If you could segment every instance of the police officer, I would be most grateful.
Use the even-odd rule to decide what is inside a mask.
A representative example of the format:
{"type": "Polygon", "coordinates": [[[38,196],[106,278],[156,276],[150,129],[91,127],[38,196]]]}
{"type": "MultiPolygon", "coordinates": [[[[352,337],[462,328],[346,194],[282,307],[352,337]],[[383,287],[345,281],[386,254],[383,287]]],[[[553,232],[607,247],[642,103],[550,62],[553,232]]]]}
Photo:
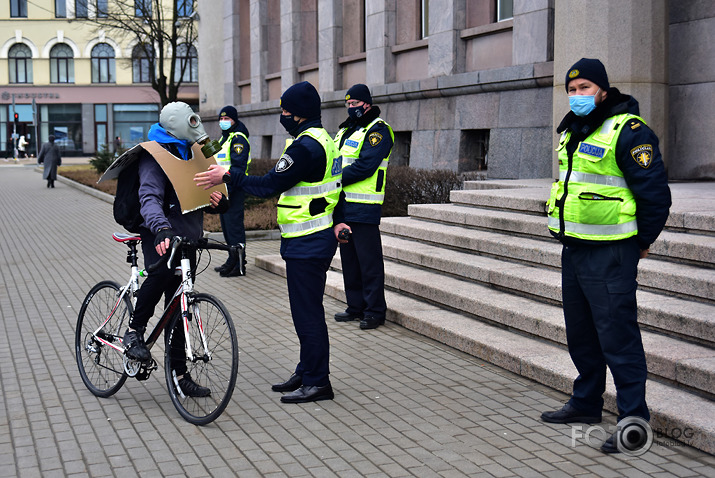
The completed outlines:
{"type": "Polygon", "coordinates": [[[384,267],[379,227],[384,199],[387,166],[394,141],[394,134],[391,127],[380,116],[380,108],[374,105],[370,91],[365,84],[356,84],[348,90],[345,97],[348,117],[340,126],[334,141],[342,154],[343,174],[343,192],[336,214],[336,222],[342,221],[333,228],[340,244],[341,258],[347,305],[346,311],[335,314],[335,320],[340,322],[360,320],[360,329],[374,329],[384,324],[386,311],[384,291],[384,267]],[[342,230],[350,231],[350,239],[341,239],[339,235],[342,230]]]}
{"type": "Polygon", "coordinates": [[[250,154],[249,133],[246,127],[238,118],[237,110],[233,106],[227,105],[219,112],[219,125],[222,131],[221,150],[215,157],[218,165],[224,168],[226,172],[222,176],[222,181],[226,183],[230,200],[230,206],[228,211],[220,216],[222,229],[226,243],[230,245],[243,244],[241,254],[230,256],[224,264],[215,268],[222,277],[229,277],[245,275],[245,252],[246,236],[244,222],[244,205],[245,193],[240,187],[236,187],[239,181],[236,177],[246,175],[251,159],[250,154]]]}
{"type": "MultiPolygon", "coordinates": [[[[548,227],[552,234],[563,243],[562,260],[562,282],[563,304],[569,352],[579,374],[574,383],[571,399],[560,410],[544,412],[541,420],[551,423],[600,423],[606,380],[606,365],[611,370],[616,388],[619,421],[627,417],[638,417],[648,421],[650,417],[645,397],[647,371],[644,351],[637,321],[636,280],[638,261],[647,256],[650,247],[662,230],[668,217],[671,198],[657,137],[640,116],[637,100],[610,87],[605,67],[599,60],[582,58],[567,71],[565,82],[571,109],[556,129],[561,136],[558,148],[559,180],[553,184],[548,204],[548,227]]],[[[615,433],[602,445],[601,450],[611,454],[619,451],[619,434],[615,433]]]]}
{"type": "MultiPolygon", "coordinates": [[[[277,219],[281,232],[281,255],[285,261],[290,307],[294,325],[300,344],[300,358],[294,372],[287,381],[272,386],[272,391],[289,392],[281,397],[283,403],[300,403],[334,399],[334,393],[329,380],[329,341],[323,302],[327,271],[338,245],[333,234],[333,212],[339,198],[342,166],[338,151],[333,140],[321,124],[321,101],[317,91],[309,82],[300,82],[288,88],[281,97],[280,123],[295,140],[288,145],[273,169],[264,176],[241,176],[240,186],[247,192],[260,197],[270,197],[281,194],[277,205],[277,219]]],[[[212,177],[212,170],[218,167],[214,165],[209,171],[196,175],[197,185],[207,187],[218,183],[212,177]]]]}

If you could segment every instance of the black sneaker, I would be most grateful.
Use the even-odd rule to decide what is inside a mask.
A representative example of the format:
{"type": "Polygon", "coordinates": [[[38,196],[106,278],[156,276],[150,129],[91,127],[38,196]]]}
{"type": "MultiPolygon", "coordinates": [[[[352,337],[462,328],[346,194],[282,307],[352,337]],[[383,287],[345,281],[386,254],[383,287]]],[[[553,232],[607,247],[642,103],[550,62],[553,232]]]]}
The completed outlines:
{"type": "Polygon", "coordinates": [[[180,388],[184,395],[191,397],[205,397],[210,396],[211,392],[209,388],[201,386],[194,382],[189,373],[185,373],[181,379],[179,379],[178,384],[180,388]]]}
{"type": "Polygon", "coordinates": [[[541,420],[548,423],[564,424],[571,423],[588,423],[586,424],[600,423],[602,419],[601,415],[592,415],[579,411],[568,403],[566,403],[560,410],[543,412],[541,416],[541,420]]]}
{"type": "Polygon", "coordinates": [[[151,354],[144,341],[143,336],[136,331],[128,329],[124,335],[123,342],[125,349],[125,354],[131,359],[146,362],[151,359],[151,354]]]}

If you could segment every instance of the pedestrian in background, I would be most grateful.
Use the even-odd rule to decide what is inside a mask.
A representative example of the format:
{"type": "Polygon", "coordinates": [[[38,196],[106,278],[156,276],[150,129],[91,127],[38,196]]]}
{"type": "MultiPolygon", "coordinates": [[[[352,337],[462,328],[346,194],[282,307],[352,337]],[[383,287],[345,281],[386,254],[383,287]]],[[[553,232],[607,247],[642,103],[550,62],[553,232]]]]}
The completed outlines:
{"type": "Polygon", "coordinates": [[[55,139],[55,135],[49,135],[48,142],[42,145],[38,158],[38,164],[44,164],[43,179],[47,180],[47,188],[54,188],[54,183],[57,177],[57,167],[61,165],[61,160],[60,151],[57,145],[54,144],[55,139]]]}
{"type": "Polygon", "coordinates": [[[384,288],[384,265],[379,227],[384,199],[387,167],[394,141],[394,134],[391,127],[380,116],[380,108],[374,105],[370,91],[365,84],[356,84],[347,91],[345,99],[348,117],[340,126],[334,141],[342,156],[343,173],[342,178],[343,192],[336,210],[334,232],[340,243],[340,251],[347,306],[346,311],[335,314],[334,319],[340,322],[360,320],[360,329],[374,329],[384,324],[386,312],[384,288]],[[346,228],[350,233],[350,239],[341,239],[339,233],[346,228]]]}
{"type": "Polygon", "coordinates": [[[26,150],[27,145],[29,144],[24,135],[21,135],[18,141],[18,157],[21,158],[25,158],[27,157],[26,150]]]}
{"type": "MultiPolygon", "coordinates": [[[[601,421],[607,366],[614,378],[619,422],[627,417],[639,417],[647,422],[650,416],[646,401],[647,365],[637,318],[636,279],[639,260],[647,257],[650,246],[662,231],[668,217],[671,198],[657,137],[639,115],[638,101],[610,86],[605,67],[599,60],[582,58],[567,71],[565,82],[571,109],[556,129],[561,136],[558,148],[559,180],[553,184],[548,204],[548,226],[552,234],[563,243],[562,260],[562,294],[568,349],[578,373],[570,400],[559,410],[544,412],[540,418],[548,423],[597,423],[601,421]]],[[[619,452],[618,431],[603,443],[601,450],[607,453],[619,452]]]]}

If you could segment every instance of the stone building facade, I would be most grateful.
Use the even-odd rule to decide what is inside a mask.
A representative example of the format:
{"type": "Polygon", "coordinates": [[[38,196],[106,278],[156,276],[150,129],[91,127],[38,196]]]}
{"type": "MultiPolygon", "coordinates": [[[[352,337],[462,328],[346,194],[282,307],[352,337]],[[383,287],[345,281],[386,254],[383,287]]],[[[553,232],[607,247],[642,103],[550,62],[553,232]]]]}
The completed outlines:
{"type": "Polygon", "coordinates": [[[711,40],[715,35],[715,2],[651,0],[437,0],[225,0],[221,3],[197,2],[200,19],[199,50],[202,65],[213,65],[199,71],[200,112],[216,136],[215,114],[226,104],[234,104],[251,132],[253,157],[278,158],[287,136],[278,121],[280,93],[293,84],[306,79],[316,86],[323,100],[323,125],[333,134],[345,117],[344,93],[353,83],[366,83],[397,136],[391,162],[419,168],[439,168],[462,172],[485,171],[488,178],[539,178],[555,176],[555,126],[569,109],[563,81],[568,67],[582,57],[600,58],[608,68],[611,84],[639,99],[642,114],[659,136],[671,179],[715,179],[715,136],[707,133],[712,123],[712,106],[715,96],[715,57],[711,40]]]}

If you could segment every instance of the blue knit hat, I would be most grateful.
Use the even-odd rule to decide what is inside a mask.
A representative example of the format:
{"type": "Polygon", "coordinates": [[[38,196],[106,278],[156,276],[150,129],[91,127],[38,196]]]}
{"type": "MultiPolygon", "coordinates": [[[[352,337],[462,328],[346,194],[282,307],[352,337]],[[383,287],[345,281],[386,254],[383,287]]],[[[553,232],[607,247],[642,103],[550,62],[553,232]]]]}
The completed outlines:
{"type": "Polygon", "coordinates": [[[603,64],[597,59],[582,58],[573,65],[567,72],[565,80],[565,88],[568,93],[568,85],[570,81],[579,78],[590,80],[603,90],[607,90],[610,86],[606,70],[603,64]]]}
{"type": "Polygon", "coordinates": [[[313,85],[306,81],[296,84],[288,88],[281,97],[280,102],[280,107],[294,115],[304,118],[309,119],[320,117],[321,113],[321,100],[317,91],[313,85]]]}
{"type": "Polygon", "coordinates": [[[228,105],[221,109],[221,110],[219,114],[219,120],[224,117],[226,117],[230,118],[236,122],[238,122],[238,116],[236,108],[230,105],[228,105]]]}
{"type": "Polygon", "coordinates": [[[345,100],[347,101],[351,99],[362,101],[368,104],[372,105],[373,103],[372,97],[369,89],[366,85],[362,84],[354,84],[346,93],[345,100]]]}

